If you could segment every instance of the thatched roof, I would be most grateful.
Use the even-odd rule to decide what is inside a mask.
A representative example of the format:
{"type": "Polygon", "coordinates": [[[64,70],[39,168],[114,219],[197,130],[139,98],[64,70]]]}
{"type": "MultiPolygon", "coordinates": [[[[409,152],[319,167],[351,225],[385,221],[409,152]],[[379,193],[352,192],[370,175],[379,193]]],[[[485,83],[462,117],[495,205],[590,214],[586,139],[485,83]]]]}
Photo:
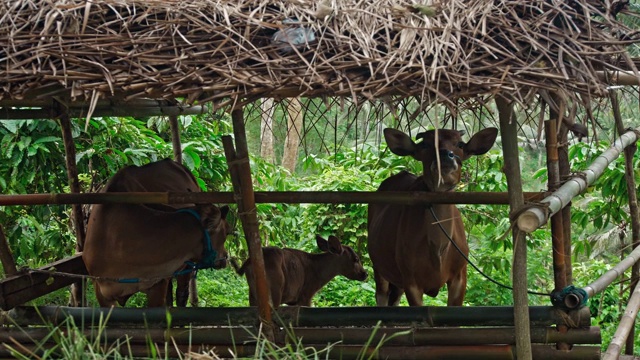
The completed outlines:
{"type": "Polygon", "coordinates": [[[572,93],[604,95],[607,84],[598,78],[597,70],[635,69],[625,50],[626,45],[638,39],[637,35],[616,20],[616,14],[626,6],[626,1],[566,0],[281,0],[277,1],[243,0],[92,0],[5,0],[0,6],[0,101],[47,98],[56,95],[81,100],[117,97],[125,100],[139,98],[176,99],[189,104],[212,100],[219,104],[238,98],[305,96],[344,96],[352,98],[417,97],[435,96],[448,99],[503,92],[519,101],[530,89],[565,90],[572,93]],[[302,28],[307,43],[287,52],[282,32],[302,28]]]}

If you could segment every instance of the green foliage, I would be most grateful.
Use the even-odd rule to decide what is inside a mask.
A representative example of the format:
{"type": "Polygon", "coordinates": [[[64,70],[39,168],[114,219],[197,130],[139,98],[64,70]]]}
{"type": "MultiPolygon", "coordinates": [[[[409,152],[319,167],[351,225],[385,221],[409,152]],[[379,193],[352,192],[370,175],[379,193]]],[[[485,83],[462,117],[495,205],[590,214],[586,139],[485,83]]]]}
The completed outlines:
{"type": "MultiPolygon", "coordinates": [[[[256,191],[374,191],[382,180],[402,170],[419,173],[421,165],[414,160],[392,155],[384,145],[379,149],[365,143],[356,148],[342,147],[328,156],[309,154],[301,160],[301,174],[296,174],[252,156],[250,165],[256,191]]],[[[76,158],[84,191],[94,190],[120,168],[130,164],[141,164],[173,156],[167,122],[156,118],[140,120],[129,118],[98,118],[90,121],[85,131],[83,120],[72,125],[78,153],[76,158]]],[[[51,121],[0,121],[0,187],[5,194],[42,193],[68,191],[64,160],[64,149],[57,124],[51,121]]],[[[584,194],[573,202],[574,277],[577,286],[583,286],[596,279],[618,256],[619,246],[601,245],[603,234],[617,235],[616,229],[626,227],[629,220],[622,161],[618,159],[584,194]]],[[[317,252],[314,236],[334,234],[362,255],[365,268],[372,274],[371,263],[366,250],[367,226],[367,206],[362,204],[257,204],[261,238],[265,244],[317,252]]],[[[39,266],[73,253],[75,239],[69,221],[69,206],[8,206],[1,209],[0,218],[19,266],[39,266]]],[[[501,205],[459,205],[471,247],[471,258],[483,272],[504,284],[511,285],[512,245],[508,207],[501,205]]],[[[194,173],[204,190],[231,190],[220,137],[230,131],[226,115],[215,115],[215,120],[205,116],[181,118],[184,162],[194,173]]],[[[214,271],[201,271],[198,276],[201,306],[244,306],[248,304],[246,280],[229,269],[214,271]]],[[[503,164],[499,149],[464,162],[462,182],[457,191],[506,191],[506,180],[502,171],[503,164]]],[[[369,306],[375,304],[375,286],[372,275],[365,283],[337,277],[314,297],[315,306],[369,306]]],[[[541,229],[528,236],[529,261],[528,269],[529,289],[546,293],[553,288],[549,229],[541,229]]],[[[512,303],[511,291],[493,284],[469,266],[468,290],[464,305],[508,305],[512,303]]],[[[623,311],[619,308],[620,294],[612,287],[589,302],[595,321],[602,327],[605,343],[609,339],[623,311]]],[[[582,170],[609,145],[601,141],[595,145],[576,144],[570,148],[571,169],[582,170]]],[[[537,191],[546,180],[546,169],[534,172],[533,160],[538,154],[524,151],[523,157],[527,162],[526,186],[537,191]]],[[[246,258],[247,251],[240,224],[236,221],[235,236],[226,242],[231,255],[240,259],[246,258]]],[[[425,297],[426,305],[446,305],[446,292],[444,288],[435,299],[425,297]]],[[[38,301],[60,303],[66,300],[62,290],[38,301]]],[[[137,294],[128,303],[134,306],[144,306],[146,299],[137,294]]],[[[530,296],[530,304],[549,304],[547,297],[530,296]]],[[[640,169],[640,161],[637,153],[634,159],[635,169],[640,169]]]]}

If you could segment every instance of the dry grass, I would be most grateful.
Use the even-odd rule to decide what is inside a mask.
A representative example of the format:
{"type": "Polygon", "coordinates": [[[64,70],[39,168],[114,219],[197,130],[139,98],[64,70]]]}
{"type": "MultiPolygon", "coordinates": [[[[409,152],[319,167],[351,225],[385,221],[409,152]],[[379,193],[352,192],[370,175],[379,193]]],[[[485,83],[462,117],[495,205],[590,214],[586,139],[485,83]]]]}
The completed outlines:
{"type": "Polygon", "coordinates": [[[564,91],[568,98],[603,96],[607,86],[596,74],[597,70],[636,69],[624,48],[639,37],[614,18],[626,2],[614,1],[610,8],[604,7],[609,1],[583,0],[450,0],[441,2],[404,0],[193,0],[189,1],[109,0],[12,0],[0,2],[0,100],[37,99],[56,95],[81,100],[115,97],[124,99],[151,98],[179,99],[185,103],[213,101],[216,106],[268,96],[343,96],[355,99],[418,97],[429,102],[437,99],[454,104],[458,99],[503,92],[520,102],[525,102],[528,96],[539,91],[564,91]],[[284,55],[270,39],[287,18],[297,18],[301,24],[315,32],[315,41],[284,55]]]}

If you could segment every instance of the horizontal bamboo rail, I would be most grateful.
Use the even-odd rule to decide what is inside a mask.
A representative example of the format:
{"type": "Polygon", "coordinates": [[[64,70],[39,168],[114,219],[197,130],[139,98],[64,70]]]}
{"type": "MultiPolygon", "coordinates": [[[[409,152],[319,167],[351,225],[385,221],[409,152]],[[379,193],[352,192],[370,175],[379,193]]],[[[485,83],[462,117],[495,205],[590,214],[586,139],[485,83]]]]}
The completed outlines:
{"type": "MultiPolygon", "coordinates": [[[[320,352],[328,348],[327,342],[320,344],[304,344],[307,355],[313,350],[319,353],[319,358],[340,359],[344,360],[357,359],[422,360],[446,359],[451,360],[515,360],[515,346],[511,345],[450,346],[384,346],[378,349],[373,346],[333,344],[327,352],[320,352]]],[[[260,358],[269,355],[254,344],[241,344],[229,346],[203,347],[187,345],[169,344],[167,348],[159,346],[155,349],[156,353],[154,357],[169,358],[184,357],[184,353],[192,352],[198,354],[213,352],[221,358],[230,358],[232,353],[238,358],[260,358]]],[[[532,345],[533,360],[600,360],[600,346],[575,346],[569,351],[557,350],[553,347],[548,345],[532,345]]],[[[131,344],[122,346],[120,350],[123,355],[132,356],[138,358],[146,358],[151,356],[149,346],[145,344],[131,344]]],[[[33,345],[23,345],[20,352],[29,356],[42,355],[43,349],[33,345]]],[[[0,358],[14,357],[5,347],[12,343],[0,345],[0,358]]],[[[13,343],[13,349],[17,348],[13,343]]]]}
{"type": "Polygon", "coordinates": [[[591,165],[586,170],[582,171],[582,176],[575,176],[568,180],[558,189],[541,201],[542,205],[533,206],[518,216],[517,220],[517,224],[520,229],[525,232],[530,233],[546,223],[549,217],[555,214],[563,208],[577,195],[581,193],[590,185],[601,176],[605,168],[619,156],[625,148],[638,140],[636,132],[640,131],[640,127],[632,131],[628,131],[620,136],[610,148],[597,157],[591,165]]]}
{"type": "MultiPolygon", "coordinates": [[[[290,192],[258,192],[254,193],[256,203],[399,203],[408,205],[430,203],[459,204],[508,204],[508,193],[504,192],[402,192],[398,191],[372,192],[348,192],[326,191],[290,192]]],[[[45,194],[0,195],[0,206],[29,205],[97,204],[116,203],[178,204],[201,203],[236,203],[233,192],[202,192],[198,193],[188,192],[183,193],[171,192],[114,192],[112,193],[87,193],[75,194],[71,193],[45,194]]],[[[547,194],[543,192],[526,192],[525,201],[539,201],[547,194]]]]}
{"type": "MultiPolygon", "coordinates": [[[[455,307],[351,307],[319,308],[290,306],[279,308],[274,315],[275,320],[283,324],[299,327],[330,326],[374,326],[379,322],[385,326],[399,326],[410,324],[427,327],[456,326],[514,326],[513,307],[499,306],[455,307]]],[[[231,318],[234,325],[253,326],[259,323],[256,307],[202,308],[81,308],[50,306],[33,307],[21,306],[1,314],[3,323],[13,323],[21,325],[43,324],[43,320],[55,324],[63,323],[69,317],[73,318],[76,324],[97,324],[99,319],[109,318],[109,324],[113,326],[128,324],[144,324],[166,327],[168,314],[173,326],[203,325],[212,326],[224,326],[229,324],[231,318]]],[[[531,326],[548,326],[569,322],[575,327],[590,327],[590,314],[588,306],[565,314],[551,306],[531,306],[530,310],[531,326]]]]}
{"type": "MultiPolygon", "coordinates": [[[[450,328],[419,328],[403,326],[390,328],[382,327],[355,328],[351,327],[337,328],[288,328],[277,333],[276,342],[285,343],[292,333],[296,338],[303,338],[306,343],[315,344],[340,342],[345,345],[356,345],[368,342],[378,343],[384,339],[386,345],[398,346],[455,345],[462,345],[515,344],[514,327],[450,328]]],[[[156,329],[147,329],[126,327],[122,328],[109,326],[106,332],[96,328],[85,328],[82,332],[86,339],[99,339],[103,342],[112,343],[126,338],[132,343],[145,343],[150,340],[155,343],[166,342],[178,344],[207,345],[224,345],[241,344],[254,341],[259,331],[256,327],[219,327],[156,329]]],[[[564,342],[574,344],[598,344],[602,341],[599,327],[576,328],[564,333],[560,332],[554,327],[532,327],[531,332],[531,342],[541,344],[553,344],[557,342],[564,342]]],[[[12,338],[22,344],[29,344],[45,338],[52,331],[47,327],[25,327],[18,329],[11,327],[2,327],[0,331],[0,343],[10,343],[12,338]]]]}
{"type": "MultiPolygon", "coordinates": [[[[94,110],[91,115],[95,117],[110,116],[119,116],[123,117],[128,116],[138,117],[151,116],[167,116],[190,115],[203,114],[207,108],[198,105],[194,106],[185,106],[177,104],[164,100],[139,99],[126,102],[122,101],[100,100],[97,103],[94,110]]],[[[52,119],[59,116],[57,103],[51,100],[13,100],[5,99],[0,101],[0,120],[43,119],[52,119]]],[[[71,118],[83,118],[87,116],[91,105],[87,102],[70,102],[63,105],[67,114],[71,118]]]]}
{"type": "Polygon", "coordinates": [[[640,307],[640,285],[638,285],[630,298],[625,312],[613,337],[605,353],[602,358],[602,360],[615,360],[619,359],[620,354],[630,332],[634,325],[637,314],[640,307]]]}

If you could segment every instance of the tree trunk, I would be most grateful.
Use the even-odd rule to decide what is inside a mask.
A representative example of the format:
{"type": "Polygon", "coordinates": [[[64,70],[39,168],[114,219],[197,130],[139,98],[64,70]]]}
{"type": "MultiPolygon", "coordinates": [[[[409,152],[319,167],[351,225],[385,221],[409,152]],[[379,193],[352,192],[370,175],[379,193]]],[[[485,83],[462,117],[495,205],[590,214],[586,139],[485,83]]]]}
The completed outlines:
{"type": "Polygon", "coordinates": [[[291,98],[287,107],[287,117],[288,121],[287,132],[284,149],[282,162],[282,166],[289,170],[292,174],[295,170],[298,154],[298,149],[301,138],[302,126],[303,120],[302,105],[299,98],[291,98]]]}
{"type": "Polygon", "coordinates": [[[273,164],[275,160],[274,151],[273,116],[275,108],[274,105],[274,100],[271,98],[264,98],[261,103],[262,117],[260,132],[261,139],[260,154],[263,159],[273,164]]]}

